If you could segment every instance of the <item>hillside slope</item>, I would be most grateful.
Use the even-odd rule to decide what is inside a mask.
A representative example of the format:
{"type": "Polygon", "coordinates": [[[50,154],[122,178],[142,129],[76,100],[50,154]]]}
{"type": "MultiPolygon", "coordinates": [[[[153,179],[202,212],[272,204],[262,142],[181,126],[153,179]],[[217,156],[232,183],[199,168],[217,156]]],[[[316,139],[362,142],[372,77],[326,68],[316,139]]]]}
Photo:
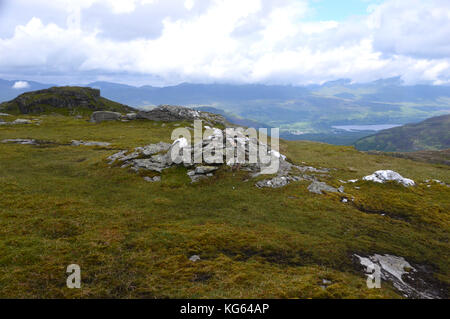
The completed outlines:
{"type": "Polygon", "coordinates": [[[192,184],[185,167],[179,166],[164,170],[158,184],[143,179],[152,175],[108,163],[107,158],[121,150],[130,150],[150,143],[171,142],[171,132],[176,128],[193,125],[186,122],[159,122],[146,120],[105,122],[96,124],[69,116],[21,116],[21,118],[39,118],[40,124],[0,126],[0,139],[32,138],[38,141],[37,146],[0,142],[0,274],[0,298],[339,298],[403,298],[390,282],[383,281],[380,289],[367,289],[365,272],[353,257],[386,254],[403,257],[424,275],[423,279],[439,286],[445,299],[450,282],[449,246],[450,204],[450,188],[437,182],[424,182],[435,179],[450,184],[450,172],[447,167],[385,156],[375,156],[357,151],[353,148],[315,143],[281,141],[280,150],[294,164],[330,169],[329,173],[319,178],[332,187],[345,186],[344,193],[313,194],[308,189],[311,181],[301,180],[277,189],[256,187],[248,172],[222,167],[211,178],[192,184]],[[407,188],[395,183],[378,184],[360,178],[381,169],[391,169],[417,182],[416,186],[407,188]],[[66,266],[75,263],[81,266],[82,273],[82,289],[66,288],[66,266]],[[73,146],[72,140],[111,142],[107,147],[73,146]],[[192,255],[198,255],[201,260],[191,261],[192,255]],[[359,179],[357,183],[346,183],[350,179],[359,179]]]}
{"type": "Polygon", "coordinates": [[[355,147],[359,150],[367,151],[372,150],[395,152],[404,152],[426,150],[441,150],[450,148],[450,115],[445,115],[434,117],[418,123],[412,124],[408,124],[403,126],[381,131],[374,135],[363,138],[355,142],[355,147]]]}
{"type": "Polygon", "coordinates": [[[104,111],[127,112],[134,110],[127,106],[107,99],[100,96],[100,90],[84,87],[53,87],[48,89],[24,93],[11,101],[0,104],[0,111],[15,114],[40,114],[44,113],[79,114],[79,115],[92,113],[94,111],[104,111]]]}

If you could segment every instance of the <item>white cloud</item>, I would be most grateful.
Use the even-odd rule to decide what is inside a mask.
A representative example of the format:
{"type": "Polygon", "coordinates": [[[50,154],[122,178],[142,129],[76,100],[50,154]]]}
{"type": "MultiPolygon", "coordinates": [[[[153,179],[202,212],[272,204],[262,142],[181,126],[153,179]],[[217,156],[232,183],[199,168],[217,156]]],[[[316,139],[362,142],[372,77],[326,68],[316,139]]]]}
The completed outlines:
{"type": "Polygon", "coordinates": [[[30,87],[29,83],[25,81],[16,81],[12,87],[14,89],[25,89],[30,87]]]}
{"type": "Polygon", "coordinates": [[[185,6],[187,10],[191,10],[194,6],[195,4],[194,0],[185,0],[184,5],[185,6]]]}
{"type": "Polygon", "coordinates": [[[387,0],[381,5],[372,7],[366,19],[356,18],[346,21],[305,21],[309,11],[308,0],[215,0],[209,1],[175,0],[83,0],[75,2],[66,0],[33,0],[36,15],[22,17],[18,9],[31,1],[15,0],[18,25],[6,35],[0,34],[0,67],[3,73],[69,75],[75,78],[110,77],[116,80],[125,77],[152,75],[168,83],[185,81],[200,82],[255,82],[291,84],[314,83],[341,78],[350,78],[356,81],[367,81],[395,76],[400,76],[409,83],[425,82],[438,83],[450,83],[450,0],[411,1],[387,0]],[[44,12],[53,12],[60,20],[53,19],[44,12]]]}

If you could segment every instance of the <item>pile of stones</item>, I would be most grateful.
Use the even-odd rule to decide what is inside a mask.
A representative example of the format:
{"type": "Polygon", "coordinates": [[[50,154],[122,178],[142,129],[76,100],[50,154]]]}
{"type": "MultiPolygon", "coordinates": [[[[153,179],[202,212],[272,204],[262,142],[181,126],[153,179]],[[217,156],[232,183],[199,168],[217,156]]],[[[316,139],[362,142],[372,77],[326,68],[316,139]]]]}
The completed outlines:
{"type": "MultiPolygon", "coordinates": [[[[287,161],[286,157],[256,138],[251,138],[246,135],[244,129],[224,130],[205,126],[206,130],[205,138],[191,146],[186,138],[179,138],[171,144],[161,142],[142,147],[138,147],[131,151],[124,150],[112,155],[108,159],[110,165],[119,165],[123,168],[129,168],[136,172],[151,171],[159,173],[175,165],[181,165],[188,168],[187,174],[193,183],[214,176],[215,172],[225,165],[230,166],[234,170],[247,171],[252,178],[265,174],[276,175],[268,179],[257,181],[256,186],[260,188],[277,188],[285,186],[292,182],[303,180],[316,181],[316,175],[323,175],[328,173],[329,169],[319,169],[307,166],[297,166],[287,161]],[[278,169],[271,173],[270,169],[275,160],[279,163],[278,169]],[[266,153],[265,160],[261,160],[260,152],[266,153]]],[[[161,181],[157,179],[151,182],[161,181]]]]}

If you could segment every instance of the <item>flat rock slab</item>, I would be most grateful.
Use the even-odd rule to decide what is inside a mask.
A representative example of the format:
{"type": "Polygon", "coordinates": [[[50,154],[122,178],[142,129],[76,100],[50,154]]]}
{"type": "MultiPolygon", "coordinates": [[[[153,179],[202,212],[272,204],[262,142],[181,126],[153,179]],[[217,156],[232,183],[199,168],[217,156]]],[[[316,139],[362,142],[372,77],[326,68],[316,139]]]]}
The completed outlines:
{"type": "Polygon", "coordinates": [[[207,174],[215,171],[219,169],[219,167],[213,166],[199,166],[195,168],[195,174],[207,174]]]}
{"type": "Polygon", "coordinates": [[[413,180],[406,178],[403,177],[398,173],[394,171],[390,170],[380,170],[375,172],[373,173],[375,174],[369,175],[364,177],[363,180],[376,182],[377,183],[384,183],[390,181],[394,181],[406,187],[413,186],[415,186],[415,182],[413,180]]]}
{"type": "Polygon", "coordinates": [[[298,176],[278,176],[271,179],[267,179],[257,182],[256,185],[259,188],[280,188],[285,186],[294,181],[298,181],[302,180],[302,178],[298,176]]]}
{"type": "Polygon", "coordinates": [[[3,142],[1,143],[10,143],[14,144],[29,145],[38,145],[38,143],[36,140],[32,139],[6,139],[1,141],[3,142]]]}
{"type": "Polygon", "coordinates": [[[330,186],[323,182],[314,181],[308,186],[308,190],[312,193],[319,194],[323,194],[323,192],[328,192],[335,193],[339,192],[339,190],[331,186],[330,186]]]}
{"type": "Polygon", "coordinates": [[[103,111],[96,111],[98,112],[93,112],[91,116],[90,121],[94,123],[100,123],[104,121],[115,121],[121,119],[122,115],[122,114],[117,112],[103,111]]]}
{"type": "Polygon", "coordinates": [[[361,265],[365,268],[366,274],[370,274],[368,280],[374,280],[378,276],[379,280],[390,281],[396,289],[402,293],[405,297],[417,299],[435,299],[446,298],[446,291],[445,287],[433,277],[432,273],[426,266],[418,265],[413,266],[404,258],[399,256],[375,254],[367,257],[356,255],[354,255],[361,265]]]}
{"type": "Polygon", "coordinates": [[[13,121],[12,124],[31,124],[32,122],[31,120],[23,119],[17,119],[13,121]]]}
{"type": "Polygon", "coordinates": [[[107,147],[111,145],[111,143],[104,142],[90,141],[85,141],[79,140],[81,141],[75,140],[74,139],[71,143],[72,146],[94,146],[107,147]]]}

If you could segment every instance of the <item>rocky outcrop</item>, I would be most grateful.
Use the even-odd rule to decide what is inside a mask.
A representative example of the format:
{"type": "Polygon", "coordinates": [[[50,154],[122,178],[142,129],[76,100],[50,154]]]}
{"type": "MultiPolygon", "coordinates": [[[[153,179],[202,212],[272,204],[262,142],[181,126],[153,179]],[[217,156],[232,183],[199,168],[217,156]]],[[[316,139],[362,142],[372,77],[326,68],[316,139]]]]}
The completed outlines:
{"type": "Polygon", "coordinates": [[[219,124],[225,125],[226,121],[223,116],[206,112],[197,111],[192,109],[180,106],[163,105],[149,111],[142,111],[137,114],[137,119],[146,119],[156,121],[172,122],[173,121],[184,121],[203,120],[206,124],[210,125],[214,125],[219,124]]]}
{"type": "Polygon", "coordinates": [[[130,152],[126,151],[122,151],[118,153],[114,154],[108,158],[110,164],[119,164],[123,168],[128,167],[132,169],[137,172],[141,170],[147,170],[159,172],[171,166],[167,153],[163,154],[159,154],[159,153],[168,151],[172,145],[165,143],[161,142],[157,144],[152,144],[142,147],[138,147],[130,152]]]}
{"type": "Polygon", "coordinates": [[[432,275],[431,271],[425,266],[421,265],[413,266],[402,257],[385,254],[385,255],[376,254],[365,257],[354,254],[354,255],[365,269],[365,271],[371,277],[367,280],[377,281],[378,280],[390,281],[396,289],[400,291],[402,295],[408,298],[421,299],[433,299],[446,298],[446,292],[444,287],[432,275]]]}
{"type": "Polygon", "coordinates": [[[134,109],[116,102],[111,101],[100,96],[100,90],[87,87],[53,87],[48,89],[24,93],[11,101],[0,104],[0,110],[19,114],[34,114],[55,112],[64,114],[79,113],[83,113],[97,111],[132,112],[134,109]]]}
{"type": "Polygon", "coordinates": [[[129,113],[125,115],[126,119],[129,120],[133,120],[137,119],[137,113],[129,113]]]}
{"type": "Polygon", "coordinates": [[[380,170],[373,173],[375,174],[369,175],[364,177],[363,180],[376,182],[379,183],[384,183],[390,181],[394,181],[406,187],[412,186],[416,185],[414,181],[410,179],[402,177],[400,174],[391,170],[380,170]]]}
{"type": "Polygon", "coordinates": [[[90,119],[90,122],[95,123],[100,123],[106,121],[114,121],[118,120],[122,118],[122,114],[117,112],[103,111],[95,111],[97,112],[93,112],[90,119]]]}
{"type": "Polygon", "coordinates": [[[333,187],[326,184],[327,183],[317,181],[313,181],[308,187],[307,189],[312,193],[319,194],[323,194],[323,192],[337,193],[339,190],[333,187]]]}

